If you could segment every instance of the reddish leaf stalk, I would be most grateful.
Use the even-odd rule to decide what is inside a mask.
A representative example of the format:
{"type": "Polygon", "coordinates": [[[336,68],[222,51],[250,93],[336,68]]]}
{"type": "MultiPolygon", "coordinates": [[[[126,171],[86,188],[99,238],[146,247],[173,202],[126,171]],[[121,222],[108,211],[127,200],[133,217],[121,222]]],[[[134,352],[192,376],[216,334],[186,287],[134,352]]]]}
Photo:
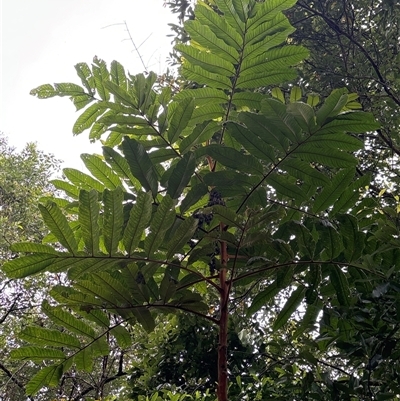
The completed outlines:
{"type": "MultiPolygon", "coordinates": [[[[219,272],[220,296],[220,308],[219,331],[218,358],[218,376],[217,397],[218,401],[228,401],[228,371],[227,350],[228,344],[227,340],[228,332],[228,326],[229,312],[228,308],[229,292],[229,286],[226,279],[227,273],[227,264],[228,260],[227,243],[222,240],[220,244],[221,250],[221,268],[219,272]]],[[[220,228],[222,232],[224,226],[221,222],[220,228]]]]}

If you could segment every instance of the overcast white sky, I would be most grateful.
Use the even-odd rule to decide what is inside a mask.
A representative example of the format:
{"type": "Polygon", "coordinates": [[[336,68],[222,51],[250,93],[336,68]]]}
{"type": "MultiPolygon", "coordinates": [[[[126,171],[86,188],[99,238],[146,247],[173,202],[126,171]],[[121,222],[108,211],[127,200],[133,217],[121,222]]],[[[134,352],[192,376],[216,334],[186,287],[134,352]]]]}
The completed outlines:
{"type": "Polygon", "coordinates": [[[53,154],[64,161],[63,167],[83,168],[79,154],[97,152],[100,145],[89,145],[88,132],[77,136],[72,136],[72,126],[78,115],[68,98],[56,98],[41,100],[29,95],[30,90],[42,84],[58,82],[70,82],[81,83],[75,72],[74,65],[79,62],[90,63],[95,55],[109,63],[115,59],[122,63],[130,73],[135,74],[144,70],[137,54],[128,38],[124,25],[112,25],[126,22],[137,47],[146,40],[139,50],[147,68],[161,74],[167,67],[166,58],[171,48],[171,38],[165,36],[171,32],[168,23],[174,22],[173,17],[168,8],[163,8],[163,0],[0,0],[1,12],[0,129],[8,138],[11,144],[20,148],[27,142],[32,141],[37,142],[40,149],[53,154]]]}

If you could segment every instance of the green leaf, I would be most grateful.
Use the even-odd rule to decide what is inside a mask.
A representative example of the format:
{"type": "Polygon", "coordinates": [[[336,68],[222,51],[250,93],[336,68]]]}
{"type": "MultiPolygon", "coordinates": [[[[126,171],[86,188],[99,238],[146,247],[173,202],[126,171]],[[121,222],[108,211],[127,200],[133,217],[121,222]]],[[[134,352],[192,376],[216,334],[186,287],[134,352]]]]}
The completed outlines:
{"type": "Polygon", "coordinates": [[[296,86],[293,86],[290,92],[290,102],[293,103],[298,101],[301,100],[302,96],[302,92],[300,87],[296,86]]]}
{"type": "Polygon", "coordinates": [[[122,349],[130,347],[132,344],[132,339],[131,335],[126,328],[120,325],[115,327],[109,332],[115,337],[115,338],[118,344],[122,349]]]}
{"type": "MultiPolygon", "coordinates": [[[[212,157],[215,160],[219,162],[225,166],[231,168],[235,170],[245,171],[249,174],[263,175],[263,167],[259,161],[254,157],[250,155],[246,155],[232,148],[219,145],[213,144],[205,147],[201,149],[203,151],[200,153],[205,153],[212,157]]],[[[195,154],[199,155],[199,151],[195,154]]]]}
{"type": "Polygon", "coordinates": [[[54,86],[57,92],[58,92],[58,96],[75,96],[85,94],[85,93],[84,89],[80,86],[73,83],[55,83],[54,86]]]}
{"type": "Polygon", "coordinates": [[[122,240],[126,251],[129,255],[135,251],[141,239],[142,235],[150,220],[152,211],[152,197],[150,192],[144,193],[142,192],[138,194],[135,205],[132,208],[130,212],[130,216],[124,232],[122,240]]]}
{"type": "Polygon", "coordinates": [[[88,253],[92,256],[96,256],[99,251],[99,224],[98,226],[99,213],[98,192],[94,190],[89,191],[81,190],[79,198],[79,222],[81,227],[83,239],[88,253]]]}
{"type": "Polygon", "coordinates": [[[361,196],[360,189],[369,186],[371,179],[371,174],[366,174],[350,184],[341,195],[339,199],[335,203],[330,213],[333,217],[337,213],[341,211],[346,211],[351,208],[354,204],[361,196]]]}
{"type": "Polygon", "coordinates": [[[41,362],[48,359],[53,360],[62,360],[66,358],[66,355],[61,350],[50,348],[45,348],[34,346],[23,346],[25,347],[20,347],[16,349],[11,350],[10,357],[13,359],[28,360],[35,361],[39,361],[41,362]]]}
{"type": "Polygon", "coordinates": [[[197,3],[196,12],[196,18],[203,24],[209,26],[212,31],[218,38],[223,40],[227,45],[237,48],[239,48],[242,42],[242,38],[240,34],[231,27],[227,21],[225,15],[221,16],[219,15],[213,10],[204,3],[197,3]]]}
{"type": "Polygon", "coordinates": [[[133,107],[136,110],[138,110],[138,100],[134,97],[126,90],[113,82],[109,81],[103,83],[105,88],[111,93],[112,93],[117,101],[121,102],[129,107],[133,107]]]}
{"type": "Polygon", "coordinates": [[[326,209],[334,203],[348,186],[353,179],[356,171],[352,168],[339,171],[332,180],[330,184],[324,186],[322,191],[316,198],[313,207],[313,212],[317,213],[326,209]]]}
{"type": "Polygon", "coordinates": [[[266,289],[260,292],[256,295],[247,311],[247,316],[250,317],[255,313],[257,312],[264,306],[274,297],[277,295],[280,290],[277,286],[275,281],[274,283],[270,284],[266,289]]]}
{"type": "Polygon", "coordinates": [[[49,267],[53,265],[58,259],[54,255],[47,253],[42,254],[38,253],[33,255],[25,256],[14,259],[7,262],[2,266],[2,269],[6,275],[10,278],[22,278],[33,275],[45,270],[49,267]]]}
{"type": "Polygon", "coordinates": [[[78,319],[69,312],[61,307],[52,307],[45,299],[42,303],[42,311],[56,324],[74,333],[93,339],[96,337],[94,330],[87,324],[81,319],[78,319]]]}
{"type": "Polygon", "coordinates": [[[318,132],[319,134],[334,133],[341,131],[356,133],[364,133],[370,131],[374,131],[379,128],[380,128],[380,124],[376,120],[372,113],[358,112],[349,112],[351,113],[341,114],[331,121],[323,125],[321,129],[318,132]]]}
{"type": "Polygon", "coordinates": [[[181,214],[182,214],[189,209],[192,205],[196,204],[202,197],[208,193],[208,186],[203,183],[199,183],[190,188],[190,189],[185,195],[183,200],[182,201],[180,206],[180,210],[181,214]]]}
{"type": "Polygon", "coordinates": [[[269,175],[266,181],[270,185],[276,190],[278,194],[283,195],[291,199],[296,200],[297,203],[301,202],[307,199],[307,196],[299,186],[293,183],[290,177],[279,174],[274,173],[269,175]]]}
{"type": "Polygon", "coordinates": [[[196,164],[196,159],[194,154],[188,151],[183,157],[176,165],[172,167],[172,172],[168,180],[167,187],[167,194],[171,196],[172,199],[178,199],[182,194],[183,189],[187,186],[195,170],[196,164]]]}
{"type": "Polygon", "coordinates": [[[74,125],[72,130],[74,135],[82,133],[85,130],[89,128],[95,123],[99,116],[103,114],[107,106],[100,102],[98,102],[88,107],[80,116],[79,116],[74,125]]]}
{"type": "Polygon", "coordinates": [[[365,233],[359,232],[357,220],[354,216],[347,214],[338,217],[340,232],[343,238],[344,249],[343,252],[345,257],[348,262],[352,262],[358,259],[362,254],[365,244],[365,233]]]}
{"type": "Polygon", "coordinates": [[[169,121],[168,136],[169,142],[172,144],[176,142],[182,132],[187,126],[191,118],[194,108],[194,99],[188,97],[180,101],[174,111],[169,121]]]}
{"type": "Polygon", "coordinates": [[[198,226],[198,220],[192,217],[188,217],[182,222],[178,228],[174,233],[173,237],[170,239],[166,245],[167,250],[167,257],[168,261],[176,253],[182,250],[182,248],[192,237],[194,233],[198,226]]]}
{"type": "Polygon", "coordinates": [[[338,168],[345,168],[354,166],[358,163],[358,159],[354,156],[336,149],[329,148],[327,147],[323,148],[315,146],[311,143],[306,143],[299,146],[299,147],[295,154],[299,157],[306,161],[320,163],[327,166],[338,168]]]}
{"type": "Polygon", "coordinates": [[[168,230],[174,222],[176,216],[174,206],[174,202],[172,198],[168,195],[166,195],[158,206],[156,211],[151,222],[149,232],[144,242],[144,251],[148,257],[152,257],[159,249],[159,247],[164,240],[166,234],[168,230]]]}
{"type": "Polygon", "coordinates": [[[75,199],[78,199],[79,195],[79,188],[63,180],[55,179],[56,180],[51,180],[50,183],[54,185],[56,189],[58,189],[63,190],[66,194],[68,196],[75,199]]]}
{"type": "Polygon", "coordinates": [[[94,79],[91,71],[87,63],[79,63],[75,65],[75,69],[78,75],[82,82],[82,83],[88,91],[90,93],[92,93],[95,88],[94,79]]]}
{"type": "Polygon", "coordinates": [[[138,179],[146,191],[151,190],[154,198],[156,196],[158,189],[158,180],[156,171],[144,147],[137,141],[128,137],[124,137],[122,144],[122,149],[128,163],[133,176],[138,179]]]}
{"type": "Polygon", "coordinates": [[[273,328],[274,331],[278,330],[286,324],[290,317],[296,310],[304,298],[306,287],[300,285],[291,295],[278,315],[274,323],[273,328]]]}
{"type": "Polygon", "coordinates": [[[200,21],[194,20],[190,20],[185,23],[185,28],[188,33],[191,37],[193,41],[194,40],[206,51],[212,52],[214,54],[218,54],[218,56],[231,63],[234,64],[239,60],[239,54],[237,50],[229,46],[222,40],[217,37],[211,30],[208,26],[202,25],[200,21]]]}
{"type": "Polygon", "coordinates": [[[61,271],[68,269],[68,276],[71,280],[75,280],[81,276],[90,272],[95,271],[97,272],[109,269],[111,269],[120,262],[119,259],[113,259],[109,257],[103,258],[87,256],[83,258],[66,258],[65,260],[61,260],[61,265],[55,265],[54,267],[61,271]]]}
{"type": "Polygon", "coordinates": [[[64,332],[60,332],[59,330],[53,330],[36,326],[27,326],[23,331],[19,333],[19,338],[27,342],[34,344],[46,346],[59,347],[76,348],[76,349],[80,348],[80,341],[75,337],[71,335],[64,332]]]}
{"type": "Polygon", "coordinates": [[[103,155],[106,161],[118,175],[122,178],[126,179],[128,186],[129,186],[138,190],[140,189],[140,184],[138,180],[134,177],[129,167],[127,160],[119,153],[110,147],[106,146],[103,146],[103,155]]]}
{"type": "Polygon", "coordinates": [[[15,243],[10,246],[10,249],[14,252],[35,253],[47,254],[56,255],[60,255],[60,253],[52,247],[44,244],[39,244],[28,242],[22,242],[18,243],[15,243]]]}
{"type": "Polygon", "coordinates": [[[36,96],[40,99],[44,99],[56,96],[58,96],[58,93],[51,84],[44,84],[30,91],[30,95],[36,96]]]}
{"type": "Polygon", "coordinates": [[[94,360],[93,353],[93,349],[91,345],[89,345],[84,348],[77,353],[74,357],[74,361],[78,370],[82,370],[88,372],[92,372],[93,370],[94,360]]]}
{"type": "Polygon", "coordinates": [[[321,222],[316,225],[320,239],[318,245],[322,249],[321,256],[326,260],[332,260],[338,256],[341,252],[343,248],[343,244],[340,236],[335,228],[327,221],[322,220],[321,222]]]}
{"type": "Polygon", "coordinates": [[[63,168],[63,172],[67,179],[77,186],[86,189],[94,189],[99,192],[103,192],[104,189],[104,185],[89,175],[82,172],[76,169],[70,168],[63,168]]]}
{"type": "Polygon", "coordinates": [[[155,322],[153,317],[150,312],[147,308],[141,307],[143,308],[134,308],[132,311],[135,316],[137,320],[148,333],[152,332],[154,330],[155,326],[155,322]]]}
{"type": "Polygon", "coordinates": [[[324,186],[328,184],[329,180],[326,176],[313,167],[311,163],[308,163],[298,159],[299,158],[287,158],[280,163],[279,167],[286,171],[293,176],[301,180],[306,183],[313,185],[324,186]]]}
{"type": "Polygon", "coordinates": [[[118,62],[114,60],[113,62],[112,60],[110,71],[111,81],[122,88],[126,90],[127,79],[126,78],[124,67],[118,62]]]}
{"type": "Polygon", "coordinates": [[[104,216],[103,231],[105,247],[110,256],[117,254],[119,241],[122,237],[123,215],[123,192],[120,186],[114,191],[105,190],[103,194],[104,202],[104,216]]]}
{"type": "Polygon", "coordinates": [[[98,59],[96,55],[93,60],[92,69],[94,79],[95,83],[96,89],[100,97],[104,101],[109,101],[109,93],[103,84],[109,80],[109,73],[106,64],[102,59],[98,59]]]}
{"type": "Polygon", "coordinates": [[[350,306],[350,294],[349,285],[346,277],[342,270],[336,265],[330,265],[330,276],[331,282],[336,292],[339,303],[344,306],[350,306]]]}
{"type": "Polygon", "coordinates": [[[81,158],[87,168],[93,175],[95,177],[105,185],[109,189],[114,189],[122,185],[120,179],[116,173],[99,157],[95,155],[85,154],[81,154],[81,158]]]}
{"type": "Polygon", "coordinates": [[[317,124],[322,126],[327,119],[334,116],[338,115],[343,107],[347,102],[348,92],[346,88],[341,88],[343,89],[338,89],[332,92],[325,101],[321,108],[316,112],[317,124]]]}
{"type": "Polygon", "coordinates": [[[215,121],[208,121],[197,125],[189,135],[182,140],[179,146],[179,149],[182,155],[193,148],[196,145],[207,141],[212,138],[215,133],[220,130],[220,125],[215,121]]]}
{"type": "Polygon", "coordinates": [[[268,163],[275,163],[275,153],[273,149],[270,145],[259,138],[256,134],[258,130],[251,130],[244,127],[236,123],[228,122],[226,125],[228,133],[236,140],[252,155],[268,163]]]}
{"type": "Polygon", "coordinates": [[[35,395],[38,391],[47,386],[54,387],[58,384],[61,379],[63,372],[63,365],[51,365],[53,366],[48,366],[38,371],[29,381],[26,386],[26,394],[29,396],[35,395]]]}
{"type": "Polygon", "coordinates": [[[224,89],[231,90],[231,83],[228,77],[213,73],[211,73],[196,65],[192,65],[187,61],[184,60],[182,66],[182,74],[187,80],[195,82],[201,85],[208,85],[211,87],[218,89],[224,89]]]}
{"type": "Polygon", "coordinates": [[[49,202],[45,205],[38,204],[38,206],[41,213],[44,221],[47,226],[51,232],[64,247],[68,249],[68,251],[74,254],[78,251],[77,243],[72,230],[68,223],[67,219],[62,213],[58,206],[53,202],[49,202]]]}

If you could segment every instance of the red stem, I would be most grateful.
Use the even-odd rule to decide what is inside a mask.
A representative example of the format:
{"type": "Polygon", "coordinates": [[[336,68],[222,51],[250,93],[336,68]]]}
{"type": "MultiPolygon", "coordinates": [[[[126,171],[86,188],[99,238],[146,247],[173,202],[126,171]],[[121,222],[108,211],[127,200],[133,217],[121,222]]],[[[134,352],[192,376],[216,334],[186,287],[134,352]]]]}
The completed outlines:
{"type": "MultiPolygon", "coordinates": [[[[228,331],[228,325],[229,311],[228,307],[229,293],[229,285],[226,278],[227,272],[227,263],[228,261],[227,246],[226,242],[221,241],[221,268],[219,272],[220,294],[220,309],[219,332],[218,359],[218,376],[217,397],[218,401],[228,401],[228,372],[227,349],[228,345],[227,341],[228,331]]],[[[221,222],[220,228],[222,232],[224,226],[221,222]]]]}

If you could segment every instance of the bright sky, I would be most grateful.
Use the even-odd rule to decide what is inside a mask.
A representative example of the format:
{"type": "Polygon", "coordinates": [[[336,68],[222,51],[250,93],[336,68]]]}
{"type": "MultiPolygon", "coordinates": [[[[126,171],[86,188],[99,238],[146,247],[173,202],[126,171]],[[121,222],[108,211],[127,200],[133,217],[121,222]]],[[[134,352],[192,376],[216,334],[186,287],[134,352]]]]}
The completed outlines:
{"type": "Polygon", "coordinates": [[[84,168],[79,156],[82,153],[99,152],[99,145],[90,145],[87,132],[77,136],[72,136],[72,126],[79,114],[75,112],[75,108],[68,98],[56,98],[41,100],[29,95],[30,90],[42,84],[58,82],[69,82],[81,84],[73,66],[79,62],[90,63],[95,55],[110,64],[113,59],[118,60],[132,74],[142,73],[144,69],[131,41],[122,22],[126,21],[136,46],[141,44],[140,53],[147,68],[158,73],[164,72],[168,66],[166,60],[171,47],[171,37],[165,37],[171,33],[168,23],[174,22],[174,18],[169,9],[163,7],[163,0],[0,0],[1,12],[0,129],[9,139],[10,144],[22,148],[26,142],[37,142],[40,149],[53,154],[58,158],[64,160],[64,167],[84,168]]]}

